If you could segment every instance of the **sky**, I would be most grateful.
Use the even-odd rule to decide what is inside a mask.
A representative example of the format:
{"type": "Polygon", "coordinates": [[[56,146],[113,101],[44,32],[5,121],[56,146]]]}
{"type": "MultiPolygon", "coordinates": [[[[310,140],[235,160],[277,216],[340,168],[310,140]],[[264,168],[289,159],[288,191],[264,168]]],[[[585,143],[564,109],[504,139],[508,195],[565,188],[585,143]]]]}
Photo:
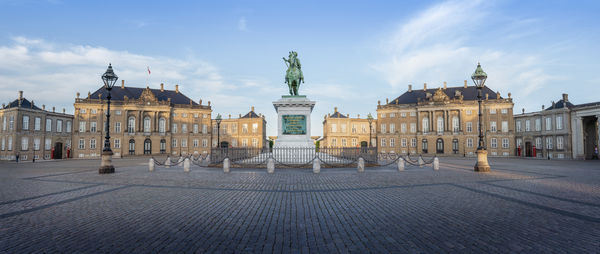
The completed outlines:
{"type": "Polygon", "coordinates": [[[77,91],[83,97],[103,86],[100,77],[110,62],[119,77],[129,86],[159,88],[162,82],[168,90],[179,84],[180,91],[194,100],[211,101],[214,117],[218,112],[225,117],[248,113],[252,105],[267,118],[267,135],[277,135],[276,113],[272,103],[288,92],[284,79],[286,66],[281,57],[287,57],[289,51],[298,51],[305,79],[298,92],[317,102],[312,117],[312,135],[322,135],[322,118],[337,107],[341,113],[364,118],[369,113],[375,113],[378,101],[392,100],[406,91],[410,83],[415,89],[440,87],[447,81],[449,86],[462,86],[470,77],[479,61],[488,75],[486,85],[503,96],[512,95],[515,113],[536,111],[560,99],[565,92],[573,104],[600,101],[600,18],[600,1],[247,1],[132,1],[0,0],[0,102],[7,103],[17,98],[21,89],[25,97],[40,105],[72,113],[77,91]]]}

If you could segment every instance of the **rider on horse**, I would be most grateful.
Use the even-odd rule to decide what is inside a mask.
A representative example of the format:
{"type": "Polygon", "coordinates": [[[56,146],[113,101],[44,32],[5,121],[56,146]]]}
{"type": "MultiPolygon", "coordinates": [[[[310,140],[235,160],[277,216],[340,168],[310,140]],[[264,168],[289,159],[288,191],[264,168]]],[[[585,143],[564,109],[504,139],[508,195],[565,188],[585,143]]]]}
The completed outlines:
{"type": "Polygon", "coordinates": [[[298,95],[298,89],[302,81],[303,84],[304,80],[303,73],[302,73],[300,61],[297,57],[297,52],[291,51],[289,55],[289,59],[282,58],[288,67],[288,69],[286,72],[285,83],[287,83],[290,91],[290,95],[298,95]]]}

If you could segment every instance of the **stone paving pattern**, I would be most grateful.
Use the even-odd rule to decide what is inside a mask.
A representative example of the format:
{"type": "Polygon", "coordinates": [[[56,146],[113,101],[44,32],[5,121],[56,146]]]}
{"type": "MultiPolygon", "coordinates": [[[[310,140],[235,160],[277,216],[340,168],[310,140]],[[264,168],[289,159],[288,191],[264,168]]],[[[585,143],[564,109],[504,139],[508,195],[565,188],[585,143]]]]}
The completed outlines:
{"type": "Polygon", "coordinates": [[[82,160],[29,163],[0,163],[0,253],[59,252],[102,252],[137,253],[141,252],[252,253],[374,253],[518,252],[600,253],[600,161],[555,161],[512,159],[491,159],[493,173],[477,173],[472,171],[473,159],[441,158],[440,171],[434,171],[429,167],[409,167],[401,173],[391,167],[367,168],[365,173],[357,173],[355,169],[322,169],[321,174],[313,174],[311,169],[277,169],[275,174],[267,174],[264,169],[233,169],[226,175],[220,169],[192,167],[192,172],[186,174],[181,167],[166,168],[157,167],[155,172],[148,172],[146,159],[116,159],[117,173],[110,175],[99,175],[97,171],[98,161],[82,160]]]}

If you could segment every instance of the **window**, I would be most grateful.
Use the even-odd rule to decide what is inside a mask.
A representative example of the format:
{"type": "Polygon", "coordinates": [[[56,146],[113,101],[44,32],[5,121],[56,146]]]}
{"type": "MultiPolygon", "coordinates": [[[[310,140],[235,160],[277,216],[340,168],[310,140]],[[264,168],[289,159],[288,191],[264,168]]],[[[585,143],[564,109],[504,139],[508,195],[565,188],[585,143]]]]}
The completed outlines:
{"type": "Polygon", "coordinates": [[[193,133],[196,134],[199,132],[199,128],[198,124],[193,124],[193,133]]]}
{"type": "Polygon", "coordinates": [[[25,130],[29,130],[29,116],[25,115],[22,118],[22,129],[25,130]]]}
{"type": "Polygon", "coordinates": [[[536,149],[542,149],[542,140],[539,136],[537,139],[536,137],[536,149]]]}
{"type": "Polygon", "coordinates": [[[453,139],[452,144],[452,149],[454,154],[457,154],[459,150],[459,144],[458,139],[453,139]]]}
{"type": "Polygon", "coordinates": [[[207,114],[203,114],[203,118],[207,118],[209,116],[207,114]]]}
{"type": "Polygon", "coordinates": [[[165,118],[161,117],[159,120],[159,133],[164,134],[166,130],[166,122],[165,118]]]}
{"type": "Polygon", "coordinates": [[[535,118],[535,130],[537,131],[541,131],[541,119],[537,118],[536,120],[535,118]]]}
{"type": "Polygon", "coordinates": [[[389,117],[391,118],[395,117],[395,113],[390,113],[389,117]]]}
{"type": "Polygon", "coordinates": [[[252,146],[254,147],[258,147],[258,139],[254,138],[252,140],[252,146]]]}
{"type": "Polygon", "coordinates": [[[504,108],[502,109],[501,110],[502,115],[503,114],[507,114],[508,113],[508,109],[504,108]]]}
{"type": "Polygon", "coordinates": [[[472,110],[466,110],[466,115],[471,115],[472,114],[472,110]]]}
{"type": "Polygon", "coordinates": [[[460,127],[459,122],[459,121],[458,117],[454,116],[452,119],[452,124],[453,132],[455,133],[459,132],[460,127]]]}
{"type": "Polygon", "coordinates": [[[522,139],[516,139],[516,144],[517,148],[521,147],[522,145],[522,139]]]}
{"type": "Polygon", "coordinates": [[[381,147],[385,147],[386,145],[386,139],[385,138],[381,138],[380,145],[381,147]]]}
{"type": "Polygon", "coordinates": [[[97,110],[95,109],[91,109],[91,114],[96,114],[97,112],[97,110]]]}
{"type": "Polygon", "coordinates": [[[553,138],[551,137],[546,137],[546,148],[549,149],[553,149],[553,138]]]}
{"type": "Polygon", "coordinates": [[[386,133],[386,124],[381,124],[381,133],[386,133]]]}
{"type": "Polygon", "coordinates": [[[41,140],[38,138],[34,138],[33,143],[33,148],[35,151],[39,151],[40,149],[40,144],[41,140]]]}
{"type": "Polygon", "coordinates": [[[130,139],[129,142],[129,153],[130,155],[134,155],[135,153],[135,141],[134,139],[130,139]]]}
{"type": "Polygon", "coordinates": [[[472,148],[473,146],[473,140],[472,138],[468,138],[467,140],[467,144],[466,144],[468,148],[472,148]]]}
{"type": "Polygon", "coordinates": [[[438,138],[436,142],[436,153],[444,153],[444,144],[443,139],[439,138],[438,138]]]}
{"type": "Polygon", "coordinates": [[[247,147],[248,145],[248,140],[246,139],[242,139],[242,147],[247,147]]]}
{"type": "MultiPolygon", "coordinates": [[[[207,139],[203,139],[202,142],[202,147],[207,147],[208,145],[208,141],[207,139]]],[[[235,140],[232,141],[236,141],[231,143],[235,143],[234,146],[237,146],[237,141],[235,140]]]]}
{"type": "Polygon", "coordinates": [[[552,121],[551,117],[546,117],[546,123],[545,130],[547,130],[548,131],[552,129],[552,121]]]}
{"type": "Polygon", "coordinates": [[[56,132],[58,132],[58,133],[62,132],[63,122],[62,120],[57,120],[56,127],[56,132]]]}
{"type": "Polygon", "coordinates": [[[232,126],[232,133],[237,133],[238,131],[238,127],[237,123],[233,123],[232,126]]]}
{"type": "Polygon", "coordinates": [[[392,147],[395,147],[395,138],[390,138],[389,143],[391,144],[388,146],[392,147]]]}
{"type": "Polygon", "coordinates": [[[79,139],[79,143],[78,148],[81,149],[85,149],[85,140],[83,139],[79,139]]]}
{"type": "Polygon", "coordinates": [[[13,142],[12,136],[9,136],[8,138],[8,142],[7,149],[10,151],[12,151],[12,143],[13,145],[12,140],[13,142]]]}
{"type": "Polygon", "coordinates": [[[407,139],[406,138],[402,138],[401,141],[401,146],[403,147],[407,147],[407,139]]]}
{"type": "Polygon", "coordinates": [[[422,129],[423,133],[428,133],[429,131],[429,119],[426,117],[422,119],[422,129]]]}
{"type": "Polygon", "coordinates": [[[422,149],[423,153],[427,153],[428,151],[428,144],[426,139],[422,139],[422,149]]]}
{"type": "Polygon", "coordinates": [[[185,118],[187,117],[187,113],[182,113],[182,117],[185,118]]]}
{"type": "MultiPolygon", "coordinates": [[[[172,133],[177,133],[178,129],[178,127],[176,123],[173,123],[172,126],[172,133]]],[[[216,127],[217,127],[215,124],[215,129],[216,131],[216,127]]]]}
{"type": "MultiPolygon", "coordinates": [[[[562,116],[558,115],[560,116],[556,116],[556,128],[557,130],[561,130],[563,129],[562,124],[563,126],[562,120],[562,116]]],[[[558,141],[557,143],[557,148],[558,146],[558,141]]]]}
{"type": "Polygon", "coordinates": [[[496,122],[495,121],[491,121],[493,122],[490,122],[490,131],[492,132],[496,132],[497,130],[496,122]]]}
{"type": "MultiPolygon", "coordinates": [[[[204,124],[202,126],[202,132],[203,134],[207,134],[207,130],[208,126],[204,124]]],[[[236,128],[237,130],[237,125],[234,125],[236,128]]]]}
{"type": "Polygon", "coordinates": [[[496,114],[496,109],[490,109],[490,114],[496,114]]]}
{"type": "Polygon", "coordinates": [[[351,143],[352,141],[352,147],[357,147],[358,146],[357,139],[356,138],[352,138],[351,143]]]}
{"type": "Polygon", "coordinates": [[[172,139],[172,147],[177,147],[177,139],[172,139]]]}
{"type": "Polygon", "coordinates": [[[181,147],[187,147],[187,139],[182,139],[181,142],[181,147]]]}
{"type": "Polygon", "coordinates": [[[562,136],[558,136],[556,139],[556,149],[560,149],[560,150],[564,149],[564,138],[562,136]]]}
{"type": "MultiPolygon", "coordinates": [[[[247,134],[248,132],[248,124],[242,124],[242,132],[243,134],[247,134]]],[[[335,123],[334,126],[335,128],[335,123]]]]}
{"type": "Polygon", "coordinates": [[[444,131],[444,121],[443,117],[438,117],[437,122],[437,132],[439,133],[443,133],[444,131]]]}
{"type": "Polygon", "coordinates": [[[7,123],[6,116],[3,116],[3,128],[2,126],[4,132],[5,130],[6,132],[7,127],[7,123]]]}
{"type": "MultiPolygon", "coordinates": [[[[395,131],[395,125],[394,123],[390,123],[390,133],[395,133],[396,129],[395,131]]],[[[404,123],[404,125],[404,130],[406,127],[404,123]]],[[[402,125],[401,126],[402,128],[402,125]]]]}
{"type": "Polygon", "coordinates": [[[14,116],[10,116],[9,121],[9,130],[13,130],[14,128],[14,116]]]}
{"type": "Polygon", "coordinates": [[[530,120],[526,120],[525,123],[525,130],[526,132],[530,131],[530,120]]]}
{"type": "Polygon", "coordinates": [[[119,110],[115,110],[115,114],[117,115],[121,115],[121,111],[119,110]]]}
{"type": "Polygon", "coordinates": [[[95,149],[96,147],[96,139],[90,139],[90,149],[95,149]]]}
{"type": "Polygon", "coordinates": [[[406,123],[402,123],[401,126],[401,133],[406,133],[407,129],[406,123]]]}
{"type": "Polygon", "coordinates": [[[416,112],[412,111],[411,113],[410,111],[410,116],[416,116],[416,112]]]}
{"type": "Polygon", "coordinates": [[[151,131],[151,121],[150,117],[146,116],[145,118],[144,116],[143,124],[143,128],[145,133],[150,133],[151,131]]]}
{"type": "Polygon", "coordinates": [[[406,117],[406,113],[404,112],[402,112],[401,115],[401,117],[406,117]]]}
{"type": "Polygon", "coordinates": [[[508,121],[502,121],[502,122],[501,125],[502,123],[501,129],[502,127],[502,132],[506,133],[507,131],[508,133],[508,121]]]}
{"type": "Polygon", "coordinates": [[[151,154],[152,152],[152,144],[150,139],[148,138],[147,137],[144,141],[144,154],[151,154]]]}
{"type": "Polygon", "coordinates": [[[415,133],[416,131],[416,124],[414,123],[410,123],[410,131],[411,133],[415,133]]]}
{"type": "Polygon", "coordinates": [[[34,121],[34,130],[38,131],[41,130],[41,119],[40,117],[36,117],[34,121]]]}
{"type": "Polygon", "coordinates": [[[341,141],[341,146],[343,147],[347,147],[347,140],[344,138],[342,138],[341,141]]]}
{"type": "MultiPolygon", "coordinates": [[[[188,133],[187,124],[183,123],[185,124],[182,124],[182,133],[188,133]]],[[[224,126],[224,134],[228,134],[227,133],[226,131],[227,129],[226,125],[222,125],[224,126]]]]}
{"type": "Polygon", "coordinates": [[[497,148],[497,138],[492,138],[491,141],[491,148],[497,148]]]}
{"type": "Polygon", "coordinates": [[[194,139],[193,142],[193,147],[199,147],[199,140],[198,139],[194,139]]]}
{"type": "Polygon", "coordinates": [[[380,116],[382,117],[380,118],[385,118],[386,116],[385,112],[384,114],[383,112],[380,116]]]}
{"type": "Polygon", "coordinates": [[[194,118],[198,118],[199,116],[199,114],[198,113],[194,113],[194,118]]]}
{"type": "Polygon", "coordinates": [[[66,132],[70,133],[71,131],[71,123],[72,125],[71,121],[67,121],[66,124],[66,132]]]}
{"type": "Polygon", "coordinates": [[[472,122],[467,122],[466,125],[466,131],[470,133],[471,131],[472,133],[472,122]]]}
{"type": "Polygon", "coordinates": [[[160,153],[162,154],[166,153],[166,141],[165,139],[161,139],[160,142],[160,153]]]}
{"type": "Polygon", "coordinates": [[[48,119],[47,117],[46,122],[46,132],[51,132],[52,128],[52,119],[48,119]]]}
{"type": "Polygon", "coordinates": [[[114,142],[114,148],[120,149],[118,148],[122,147],[120,145],[120,139],[116,138],[115,138],[113,142],[114,142]]]}
{"type": "Polygon", "coordinates": [[[2,137],[1,150],[4,151],[6,147],[5,148],[6,144],[6,140],[5,137],[2,137]]]}
{"type": "Polygon", "coordinates": [[[516,132],[521,132],[521,121],[516,121],[516,132]]]}
{"type": "Polygon", "coordinates": [[[90,122],[90,132],[96,132],[97,130],[97,122],[90,122]]]}
{"type": "Polygon", "coordinates": [[[506,149],[509,148],[509,139],[507,138],[503,138],[502,141],[502,148],[506,149]]]}
{"type": "Polygon", "coordinates": [[[51,146],[52,140],[49,138],[48,137],[45,141],[45,150],[51,150],[51,146]]]}
{"type": "Polygon", "coordinates": [[[79,132],[86,132],[86,122],[84,121],[80,121],[79,124],[79,132]]]}
{"type": "Polygon", "coordinates": [[[353,124],[351,128],[351,133],[356,134],[357,132],[357,128],[356,124],[353,124]]]}
{"type": "Polygon", "coordinates": [[[21,142],[21,150],[26,151],[24,150],[28,150],[28,137],[22,137],[21,142]]]}
{"type": "Polygon", "coordinates": [[[346,133],[346,124],[342,124],[340,125],[341,129],[340,127],[341,130],[339,130],[343,133],[346,133]]]}
{"type": "Polygon", "coordinates": [[[417,143],[417,139],[416,138],[412,138],[411,141],[411,147],[414,147],[412,148],[416,147],[417,143]]]}
{"type": "MultiPolygon", "coordinates": [[[[252,133],[258,133],[258,125],[257,123],[253,123],[252,126],[252,133]]],[[[346,125],[344,125],[346,124],[342,125],[342,129],[344,130],[341,130],[345,132],[345,129],[346,125]]]]}
{"type": "Polygon", "coordinates": [[[128,133],[135,133],[135,117],[132,116],[128,118],[128,123],[127,127],[128,133]]]}
{"type": "Polygon", "coordinates": [[[120,133],[121,131],[121,122],[115,122],[115,133],[120,133]]]}

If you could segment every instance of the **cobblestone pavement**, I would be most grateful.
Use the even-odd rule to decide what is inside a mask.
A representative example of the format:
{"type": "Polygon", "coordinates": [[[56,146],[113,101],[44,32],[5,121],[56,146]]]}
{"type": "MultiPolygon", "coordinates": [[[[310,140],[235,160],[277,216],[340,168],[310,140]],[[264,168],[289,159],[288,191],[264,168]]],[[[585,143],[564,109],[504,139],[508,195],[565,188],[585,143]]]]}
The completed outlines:
{"type": "Polygon", "coordinates": [[[440,171],[434,171],[429,167],[409,167],[400,173],[392,167],[369,168],[363,173],[357,173],[355,169],[322,169],[321,174],[313,174],[310,169],[277,169],[275,174],[267,174],[264,169],[234,169],[227,175],[219,169],[192,167],[192,172],[186,174],[181,167],[159,168],[149,173],[144,160],[115,160],[117,173],[109,175],[97,174],[98,161],[81,160],[32,163],[0,163],[0,253],[45,252],[108,252],[131,253],[143,252],[302,253],[365,253],[526,252],[589,253],[600,252],[600,161],[555,161],[512,159],[491,159],[493,171],[489,173],[472,172],[473,159],[441,158],[440,171]]]}

